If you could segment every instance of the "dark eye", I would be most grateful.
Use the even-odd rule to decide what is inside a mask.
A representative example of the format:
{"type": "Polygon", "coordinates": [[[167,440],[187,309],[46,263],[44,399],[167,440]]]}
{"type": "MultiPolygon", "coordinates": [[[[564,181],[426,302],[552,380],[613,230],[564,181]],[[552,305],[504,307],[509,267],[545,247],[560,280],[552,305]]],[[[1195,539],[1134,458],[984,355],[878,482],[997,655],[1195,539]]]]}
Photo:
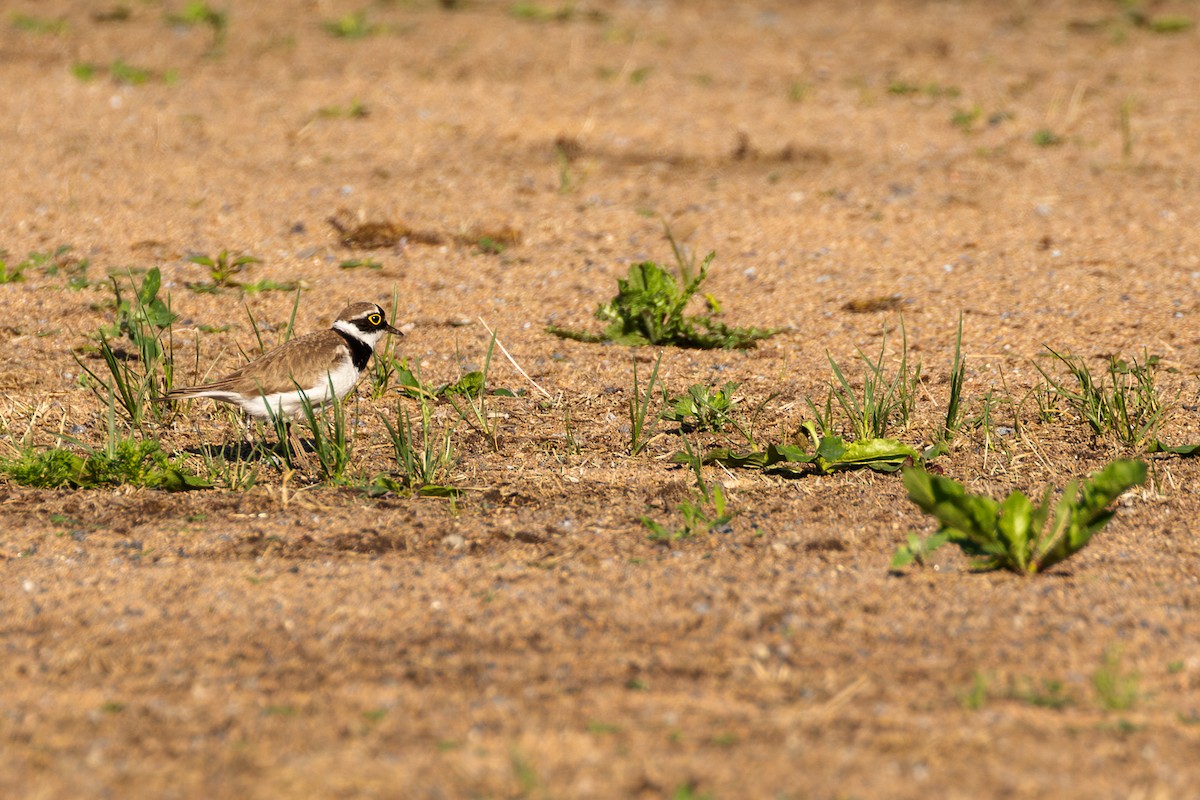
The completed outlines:
{"type": "Polygon", "coordinates": [[[377,313],[371,314],[368,318],[368,322],[372,325],[380,325],[382,321],[381,315],[377,313]]]}

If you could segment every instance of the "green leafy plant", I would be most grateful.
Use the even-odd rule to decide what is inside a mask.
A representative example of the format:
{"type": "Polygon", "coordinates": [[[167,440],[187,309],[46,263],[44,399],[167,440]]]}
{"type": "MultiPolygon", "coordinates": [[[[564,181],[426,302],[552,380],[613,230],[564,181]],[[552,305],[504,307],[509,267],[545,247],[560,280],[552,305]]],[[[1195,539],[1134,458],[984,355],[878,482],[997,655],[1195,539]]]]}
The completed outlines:
{"type": "Polygon", "coordinates": [[[718,432],[734,422],[730,413],[738,402],[733,395],[738,387],[738,383],[728,382],[720,390],[714,391],[702,384],[694,384],[689,387],[686,394],[669,400],[667,409],[661,415],[661,419],[677,422],[691,430],[718,432]]]}
{"type": "Polygon", "coordinates": [[[553,8],[534,2],[523,1],[514,3],[509,10],[510,15],[518,19],[539,22],[545,22],[554,21],[561,22],[569,20],[575,13],[574,4],[568,2],[557,8],[553,8]]]}
{"type": "Polygon", "coordinates": [[[894,554],[890,567],[893,570],[900,570],[914,563],[920,566],[926,566],[930,555],[950,539],[949,533],[941,531],[925,537],[913,532],[906,533],[906,543],[898,548],[894,554]]]}
{"type": "Polygon", "coordinates": [[[301,394],[301,416],[299,421],[312,436],[312,448],[322,480],[339,483],[344,477],[353,451],[353,438],[347,423],[344,402],[335,394],[331,375],[328,384],[330,400],[320,416],[297,382],[293,384],[301,394]]]}
{"type": "MultiPolygon", "coordinates": [[[[348,106],[332,105],[320,107],[317,112],[318,117],[329,119],[364,119],[370,116],[370,109],[359,99],[353,99],[348,106]]],[[[360,260],[355,265],[360,267],[364,263],[360,260]]],[[[346,264],[351,262],[342,262],[342,268],[347,268],[346,264]]]]}
{"type": "Polygon", "coordinates": [[[109,74],[115,82],[131,86],[139,86],[146,83],[153,77],[153,73],[148,69],[132,65],[118,58],[109,66],[109,74]]]}
{"type": "Polygon", "coordinates": [[[189,27],[200,25],[207,26],[212,34],[212,43],[207,54],[214,57],[223,51],[228,27],[228,19],[226,13],[217,10],[202,0],[192,0],[185,5],[181,13],[169,16],[168,20],[171,24],[189,27]]]}
{"type": "MultiPolygon", "coordinates": [[[[972,561],[972,568],[981,571],[1004,569],[1020,574],[1031,575],[1049,569],[1083,549],[1115,514],[1108,506],[1125,491],[1144,482],[1147,468],[1142,461],[1117,460],[1085,481],[1070,481],[1057,502],[1052,501],[1052,486],[1047,488],[1040,502],[1035,504],[1020,492],[1013,492],[1001,503],[984,496],[968,494],[958,482],[915,468],[904,468],[903,479],[911,500],[924,511],[937,519],[940,526],[937,535],[958,546],[972,561]]],[[[912,551],[912,543],[903,547],[912,551]]],[[[925,553],[931,549],[926,542],[925,553]]]]}
{"type": "Polygon", "coordinates": [[[873,361],[860,349],[859,355],[865,366],[860,396],[833,357],[826,354],[837,382],[830,382],[823,412],[810,397],[805,400],[816,418],[823,434],[832,433],[832,407],[835,400],[844,414],[856,440],[885,438],[894,419],[906,428],[915,405],[916,391],[920,381],[921,365],[919,361],[913,369],[909,365],[906,330],[901,318],[902,341],[899,364],[895,373],[889,376],[884,367],[888,330],[884,326],[879,356],[873,361]]]}
{"type": "Polygon", "coordinates": [[[1032,679],[1027,678],[1018,682],[1014,682],[1010,685],[1009,696],[1033,706],[1054,710],[1059,710],[1074,705],[1075,700],[1067,690],[1063,681],[1056,679],[1044,678],[1036,685],[1032,679]]]}
{"type": "Polygon", "coordinates": [[[496,343],[497,335],[493,333],[489,343],[482,370],[477,373],[469,373],[460,380],[459,384],[477,374],[477,389],[474,380],[461,391],[454,391],[447,387],[443,388],[441,392],[461,419],[485,438],[496,452],[499,448],[498,437],[498,429],[487,408],[487,379],[496,343]]]}
{"type": "Polygon", "coordinates": [[[1048,147],[1062,144],[1066,140],[1049,129],[1040,129],[1033,133],[1031,139],[1034,144],[1040,147],[1048,147]]]}
{"type": "Polygon", "coordinates": [[[969,108],[956,110],[951,117],[951,122],[954,126],[959,128],[965,133],[970,133],[973,129],[977,121],[982,118],[983,110],[979,105],[974,105],[969,108]]]}
{"type": "Polygon", "coordinates": [[[342,16],[336,20],[323,23],[322,26],[326,32],[335,37],[346,39],[357,39],[367,37],[379,32],[379,26],[370,22],[365,9],[342,16]]]}
{"type": "Polygon", "coordinates": [[[696,486],[691,498],[680,503],[677,510],[682,520],[682,527],[675,528],[666,526],[645,515],[641,517],[642,524],[650,530],[649,538],[658,541],[671,541],[710,533],[725,528],[735,515],[728,507],[723,488],[719,482],[708,483],[702,476],[702,461],[685,438],[685,452],[684,462],[694,471],[696,486]]]}
{"type": "Polygon", "coordinates": [[[4,252],[0,250],[0,285],[4,284],[20,282],[24,281],[25,264],[23,262],[10,267],[6,261],[4,252]]]}
{"type": "Polygon", "coordinates": [[[1137,448],[1155,435],[1169,407],[1162,397],[1156,381],[1158,357],[1144,356],[1141,362],[1109,356],[1107,366],[1107,377],[1095,378],[1082,357],[1063,354],[1048,348],[1050,354],[1065,367],[1074,384],[1052,377],[1039,365],[1035,365],[1065,405],[1083,419],[1097,436],[1109,435],[1125,446],[1137,448]]]}
{"type": "MultiPolygon", "coordinates": [[[[633,382],[632,393],[627,405],[630,422],[630,455],[635,456],[644,448],[655,432],[657,419],[649,414],[650,406],[655,393],[662,356],[660,350],[648,382],[643,391],[639,382],[636,359],[633,366],[633,382]]],[[[667,402],[666,389],[659,384],[659,389],[662,401],[667,402]]]]}
{"type": "Polygon", "coordinates": [[[379,270],[383,268],[383,263],[370,258],[357,258],[345,260],[339,263],[339,268],[344,269],[349,269],[364,268],[372,270],[379,270]]]}
{"type": "MultiPolygon", "coordinates": [[[[199,255],[189,256],[188,261],[209,268],[209,282],[198,282],[185,284],[193,291],[200,293],[214,293],[223,288],[235,288],[241,285],[233,278],[244,270],[248,264],[261,263],[261,259],[248,254],[232,257],[228,250],[223,249],[214,257],[199,255]]],[[[281,284],[271,288],[284,288],[281,284]]],[[[292,285],[288,290],[296,288],[292,285]]]]}
{"type": "Polygon", "coordinates": [[[169,301],[157,296],[162,283],[159,268],[153,268],[145,274],[139,286],[130,273],[128,277],[132,291],[127,297],[122,291],[121,284],[115,276],[111,278],[116,310],[114,322],[98,331],[99,350],[107,371],[106,377],[89,366],[77,354],[73,357],[91,380],[90,386],[102,401],[110,397],[116,398],[136,428],[142,426],[147,409],[158,409],[152,400],[167,393],[173,384],[173,339],[169,334],[176,315],[170,310],[169,301]],[[122,339],[132,342],[136,349],[137,361],[115,343],[122,339]],[[166,349],[162,341],[164,334],[168,336],[166,349]]]}
{"type": "MultiPolygon", "coordinates": [[[[802,428],[815,448],[812,453],[799,446],[786,444],[771,444],[766,449],[735,452],[727,448],[715,448],[704,453],[704,464],[716,463],[732,468],[771,469],[788,472],[788,464],[807,465],[820,474],[865,468],[884,473],[894,472],[906,464],[920,461],[922,457],[915,449],[897,440],[880,438],[856,440],[848,443],[836,436],[819,436],[814,423],[807,423],[802,428]]],[[[674,457],[676,461],[687,462],[678,452],[674,457]]]]}
{"type": "Polygon", "coordinates": [[[1139,677],[1136,672],[1126,672],[1121,667],[1121,651],[1118,646],[1106,650],[1103,662],[1092,674],[1092,683],[1101,707],[1109,711],[1124,711],[1134,707],[1139,697],[1139,677]]]}
{"type": "MultiPolygon", "coordinates": [[[[630,267],[626,279],[618,279],[618,293],[612,300],[599,306],[594,316],[610,324],[600,335],[552,326],[547,331],[560,337],[589,342],[610,342],[633,346],[650,344],[702,349],[733,349],[753,347],[757,341],[775,335],[780,329],[730,327],[715,319],[713,314],[686,315],[685,310],[705,279],[716,253],[710,253],[697,268],[668,233],[680,273],[679,281],[665,268],[653,262],[641,262],[630,267]]],[[[709,309],[719,309],[719,304],[709,296],[709,309]]]]}
{"type": "Polygon", "coordinates": [[[66,32],[69,26],[67,20],[63,18],[53,19],[44,18],[22,13],[13,13],[10,19],[13,28],[21,31],[43,35],[57,35],[66,32]]]}
{"type": "MultiPolygon", "coordinates": [[[[408,358],[393,359],[386,361],[389,381],[394,380],[398,385],[399,391],[413,398],[444,398],[465,396],[475,398],[485,391],[492,396],[519,397],[521,392],[502,387],[486,390],[486,378],[484,370],[472,370],[461,375],[457,380],[434,386],[424,382],[420,375],[420,363],[418,358],[410,362],[408,358]]],[[[373,376],[372,387],[376,385],[373,376]]]]}
{"type": "Polygon", "coordinates": [[[210,488],[212,484],[190,472],[179,459],[171,459],[156,440],[141,440],[119,434],[116,423],[115,400],[110,394],[108,406],[108,436],[103,448],[88,447],[73,439],[81,452],[56,447],[45,449],[24,446],[14,458],[0,460],[0,471],[17,483],[39,488],[68,488],[87,489],[109,486],[128,485],[174,491],[210,488]]]}
{"type": "Polygon", "coordinates": [[[270,279],[259,279],[261,280],[249,283],[245,283],[240,285],[241,290],[247,294],[254,294],[272,291],[285,291],[287,292],[296,291],[301,287],[300,283],[294,281],[280,282],[270,279]]]}
{"type": "MultiPolygon", "coordinates": [[[[420,405],[419,434],[415,434],[411,418],[401,403],[397,403],[397,421],[395,426],[385,417],[380,416],[388,432],[399,470],[400,486],[424,495],[444,496],[453,488],[446,485],[446,477],[457,461],[452,442],[452,427],[446,424],[439,430],[435,428],[429,403],[422,397],[420,405]]],[[[382,484],[393,490],[389,484],[382,484]]]]}
{"type": "Polygon", "coordinates": [[[987,703],[989,696],[989,679],[988,675],[979,671],[975,671],[972,677],[972,682],[970,687],[961,694],[961,705],[965,710],[974,711],[981,710],[987,703]]]}

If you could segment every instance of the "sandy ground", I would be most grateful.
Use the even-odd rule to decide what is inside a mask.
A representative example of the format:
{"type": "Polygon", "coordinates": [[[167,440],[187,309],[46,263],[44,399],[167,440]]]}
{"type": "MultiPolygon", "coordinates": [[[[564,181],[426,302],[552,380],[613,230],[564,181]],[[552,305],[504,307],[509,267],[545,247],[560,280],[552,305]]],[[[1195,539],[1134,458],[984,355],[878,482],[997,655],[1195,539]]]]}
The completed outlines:
{"type": "MultiPolygon", "coordinates": [[[[660,376],[673,395],[696,383],[736,382],[762,441],[792,441],[832,376],[826,355],[852,366],[858,349],[897,356],[900,314],[924,377],[915,414],[898,438],[929,445],[945,410],[956,326],[962,313],[968,420],[940,468],[977,492],[1040,491],[1130,453],[1064,413],[1040,422],[1030,392],[1054,366],[1044,347],[1079,355],[1101,373],[1107,356],[1160,357],[1159,383],[1173,404],[1159,435],[1170,443],[1200,442],[1196,287],[1200,277],[1200,34],[1175,22],[1200,11],[1194,2],[861,2],[311,2],[213,3],[223,23],[185,22],[202,5],[144,0],[111,3],[7,2],[0,17],[0,244],[10,269],[39,252],[19,282],[0,284],[0,424],[6,458],[28,436],[45,447],[60,430],[95,446],[106,436],[106,410],[80,382],[76,356],[96,368],[94,331],[113,320],[111,275],[159,268],[174,311],[179,381],[230,370],[258,346],[245,309],[275,341],[292,314],[293,292],[189,291],[209,276],[189,255],[254,254],[238,281],[301,282],[296,330],[325,328],[347,300],[378,300],[413,327],[398,347],[436,385],[484,364],[490,325],[549,401],[497,355],[488,378],[524,395],[492,398],[497,447],[461,422],[455,430],[457,500],[364,494],[358,486],[395,466],[380,418],[416,402],[360,390],[351,481],[338,488],[263,466],[255,487],[172,494],[149,489],[35,490],[0,480],[0,795],[7,797],[967,797],[1194,798],[1200,785],[1200,552],[1196,461],[1156,456],[1150,484],[1123,497],[1113,523],[1068,565],[1036,579],[975,573],[949,548],[904,577],[887,572],[892,552],[909,530],[931,531],[896,476],[857,472],[799,477],[706,467],[737,513],[727,528],[666,544],[648,540],[643,515],[677,526],[695,477],[669,460],[684,441],[671,423],[635,458],[627,453],[634,364],[644,382],[659,351],[559,340],[545,325],[600,329],[592,314],[634,261],[672,261],[663,223],[693,254],[717,253],[707,284],[730,324],[783,328],[753,350],[663,350],[660,376]],[[367,250],[347,248],[329,219],[411,230],[400,242],[367,250]],[[1111,702],[1099,675],[1129,690],[1129,704],[1111,702]]],[[[233,416],[197,402],[147,432],[202,471],[201,452],[239,436],[233,416]]],[[[458,420],[442,400],[434,420],[458,420]]]]}

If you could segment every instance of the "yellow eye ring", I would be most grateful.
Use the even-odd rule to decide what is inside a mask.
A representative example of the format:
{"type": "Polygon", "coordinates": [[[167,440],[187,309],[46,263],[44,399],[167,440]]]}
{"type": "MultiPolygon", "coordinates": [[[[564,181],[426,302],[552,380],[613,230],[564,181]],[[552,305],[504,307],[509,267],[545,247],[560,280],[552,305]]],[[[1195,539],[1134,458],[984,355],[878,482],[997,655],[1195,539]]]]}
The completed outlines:
{"type": "Polygon", "coordinates": [[[368,318],[368,322],[372,325],[380,325],[382,321],[381,315],[377,314],[371,314],[368,318]]]}

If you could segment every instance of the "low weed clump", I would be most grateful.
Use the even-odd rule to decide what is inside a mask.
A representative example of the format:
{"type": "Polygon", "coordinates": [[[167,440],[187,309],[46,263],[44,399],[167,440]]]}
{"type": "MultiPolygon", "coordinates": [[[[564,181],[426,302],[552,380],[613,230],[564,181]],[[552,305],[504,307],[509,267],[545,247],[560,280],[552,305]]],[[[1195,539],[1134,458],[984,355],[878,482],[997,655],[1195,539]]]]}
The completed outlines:
{"type": "Polygon", "coordinates": [[[336,483],[343,481],[353,450],[353,435],[347,424],[345,408],[342,400],[335,395],[331,375],[328,385],[331,398],[324,413],[320,413],[303,393],[300,385],[293,382],[302,395],[300,424],[312,435],[312,450],[316,458],[320,476],[325,481],[336,483]]]}
{"type": "Polygon", "coordinates": [[[1119,459],[1084,481],[1070,481],[1057,502],[1052,501],[1053,487],[1047,487],[1040,502],[1036,504],[1021,492],[1012,492],[1002,503],[981,495],[969,495],[961,484],[915,467],[905,468],[902,478],[913,503],[938,520],[940,527],[931,539],[912,541],[898,549],[891,565],[896,570],[916,561],[921,564],[930,552],[945,541],[955,544],[970,558],[975,571],[1008,570],[1026,576],[1046,571],[1082,550],[1116,513],[1108,506],[1125,491],[1146,481],[1147,468],[1145,462],[1119,459]]]}
{"type": "Polygon", "coordinates": [[[218,10],[202,0],[192,0],[185,5],[181,13],[168,15],[167,19],[170,24],[183,27],[206,26],[210,29],[212,36],[212,42],[208,52],[208,56],[217,56],[223,52],[228,28],[228,19],[226,13],[218,10]]]}
{"type": "Polygon", "coordinates": [[[131,294],[125,295],[117,278],[112,278],[116,310],[114,323],[98,330],[99,352],[105,364],[105,371],[94,370],[76,354],[75,359],[89,379],[88,385],[103,402],[115,397],[135,427],[142,428],[148,411],[158,416],[158,407],[152,400],[167,393],[174,383],[173,340],[169,332],[176,315],[171,311],[169,296],[166,301],[158,296],[161,285],[161,274],[158,268],[151,268],[139,284],[129,275],[131,294]],[[128,353],[117,343],[122,340],[131,342],[136,353],[128,353]],[[165,335],[168,345],[162,343],[165,335]]]}
{"type": "Polygon", "coordinates": [[[546,331],[561,337],[587,342],[610,342],[630,346],[649,345],[704,349],[737,349],[753,347],[757,341],[778,334],[779,328],[731,327],[714,318],[720,307],[714,298],[707,296],[710,314],[686,315],[685,310],[706,278],[715,253],[709,253],[698,268],[668,233],[679,272],[679,279],[659,264],[647,261],[631,265],[625,279],[618,279],[618,291],[612,300],[599,306],[594,316],[609,324],[601,334],[549,326],[546,331]]]}
{"type": "Polygon", "coordinates": [[[826,354],[836,381],[829,382],[827,395],[822,408],[809,397],[806,401],[822,433],[829,434],[834,430],[834,402],[842,410],[854,439],[861,440],[885,438],[894,422],[907,429],[915,403],[921,372],[920,361],[910,368],[906,331],[901,317],[901,341],[900,360],[895,372],[889,375],[884,364],[887,341],[887,327],[884,328],[878,357],[873,360],[859,349],[859,356],[864,365],[861,393],[856,391],[833,356],[826,354]]]}
{"type": "Polygon", "coordinates": [[[10,444],[13,455],[0,459],[0,473],[7,476],[16,483],[37,488],[66,488],[86,489],[124,485],[178,491],[209,488],[213,484],[189,471],[180,458],[171,458],[158,441],[137,439],[119,431],[116,398],[110,394],[108,399],[107,436],[102,447],[92,447],[60,432],[57,447],[38,448],[31,443],[32,427],[20,441],[10,444]],[[72,450],[62,447],[63,439],[69,439],[77,448],[72,450]]]}
{"type": "Polygon", "coordinates": [[[330,35],[334,37],[348,40],[365,38],[380,32],[381,27],[377,24],[371,22],[365,9],[346,14],[335,20],[324,22],[321,27],[330,35]]]}
{"type": "Polygon", "coordinates": [[[1139,676],[1136,672],[1124,670],[1121,665],[1122,653],[1119,647],[1112,647],[1105,651],[1103,662],[1092,674],[1092,684],[1101,707],[1108,711],[1125,711],[1131,709],[1138,701],[1140,696],[1139,685],[1139,676]]]}
{"type": "Polygon", "coordinates": [[[650,530],[649,538],[658,541],[672,541],[717,532],[726,531],[736,512],[729,510],[723,488],[719,482],[707,483],[702,474],[702,459],[685,438],[685,452],[682,461],[692,469],[697,484],[690,498],[680,503],[677,509],[682,521],[681,527],[669,527],[645,515],[641,517],[642,524],[650,530]]]}
{"type": "MultiPolygon", "coordinates": [[[[726,448],[713,448],[703,455],[703,464],[717,463],[732,468],[767,469],[786,474],[794,473],[795,469],[789,465],[806,465],[818,474],[827,475],[836,472],[865,468],[884,473],[895,472],[906,464],[920,461],[923,455],[913,448],[897,440],[882,438],[864,439],[848,442],[834,435],[820,435],[815,424],[810,422],[801,427],[813,448],[811,452],[797,444],[770,444],[764,449],[736,452],[726,448]]],[[[678,452],[674,457],[677,462],[687,460],[678,452]]]]}
{"type": "MultiPolygon", "coordinates": [[[[215,293],[224,288],[237,288],[243,285],[234,279],[250,264],[261,263],[261,259],[248,254],[232,257],[228,250],[222,249],[216,256],[194,255],[189,257],[188,261],[207,268],[209,272],[209,281],[186,283],[187,287],[195,293],[215,293]]],[[[263,287],[259,286],[249,291],[264,291],[263,287]]],[[[274,284],[269,288],[286,288],[282,285],[274,284]]],[[[295,289],[295,286],[287,286],[287,290],[295,289]]]]}
{"type": "Polygon", "coordinates": [[[733,397],[739,384],[728,381],[721,389],[714,391],[702,384],[692,384],[684,395],[671,399],[661,416],[664,420],[677,422],[685,429],[696,431],[718,432],[736,423],[731,413],[739,401],[733,397]]]}
{"type": "Polygon", "coordinates": [[[125,485],[176,491],[209,488],[212,484],[188,471],[179,459],[171,459],[157,441],[126,438],[118,441],[110,448],[81,453],[61,448],[28,449],[12,460],[0,461],[0,471],[19,484],[39,488],[67,488],[86,489],[125,485]]]}
{"type": "Polygon", "coordinates": [[[1154,438],[1171,403],[1163,398],[1156,381],[1159,358],[1145,354],[1141,363],[1137,359],[1125,360],[1111,355],[1107,361],[1107,375],[1096,379],[1082,357],[1066,354],[1047,348],[1050,354],[1066,368],[1070,381],[1053,377],[1038,365],[1039,370],[1057,397],[1086,423],[1097,437],[1110,437],[1128,448],[1136,449],[1154,438]]]}
{"type": "Polygon", "coordinates": [[[377,477],[372,486],[388,491],[407,490],[426,496],[453,496],[457,491],[446,482],[450,471],[458,461],[452,442],[453,427],[444,424],[439,430],[434,424],[430,405],[423,397],[420,401],[420,415],[415,431],[412,418],[401,403],[397,402],[396,425],[380,415],[388,433],[398,468],[398,478],[383,476],[377,477]]]}

